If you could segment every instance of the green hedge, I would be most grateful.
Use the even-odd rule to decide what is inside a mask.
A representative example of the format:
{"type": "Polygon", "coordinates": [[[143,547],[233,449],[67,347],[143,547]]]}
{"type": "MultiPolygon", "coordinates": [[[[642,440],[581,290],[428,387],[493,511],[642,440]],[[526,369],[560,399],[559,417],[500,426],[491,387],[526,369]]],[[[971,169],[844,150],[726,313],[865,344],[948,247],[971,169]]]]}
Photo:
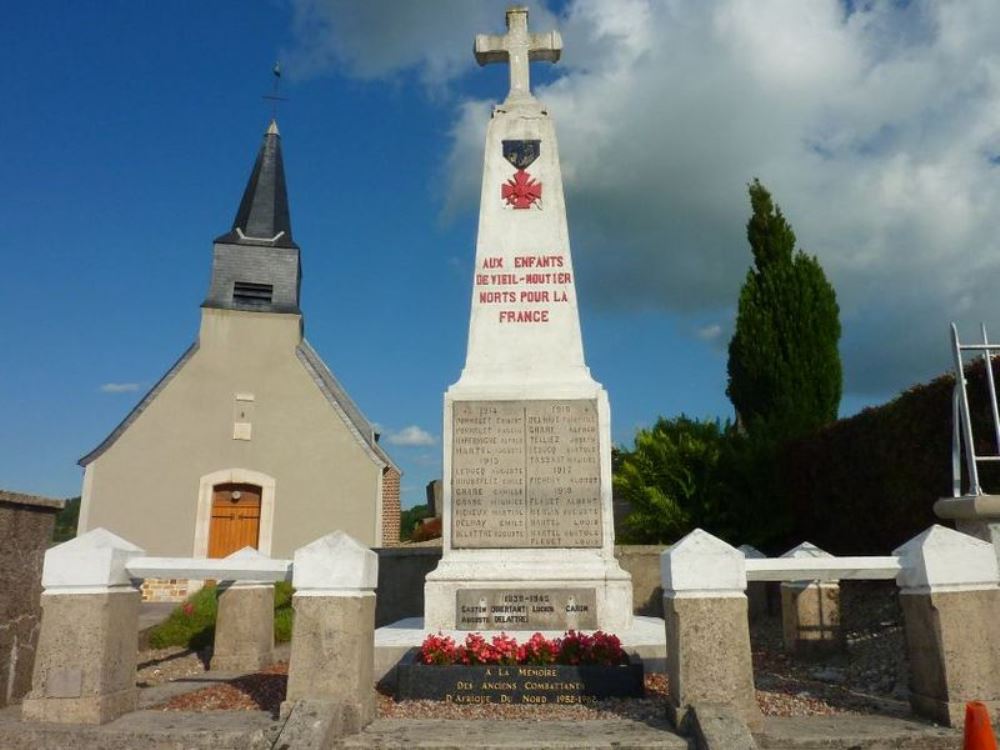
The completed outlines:
{"type": "MultiPolygon", "coordinates": [[[[886,554],[932,524],[942,522],[932,513],[935,500],[952,494],[951,461],[953,375],[949,374],[905,391],[893,401],[831,424],[811,436],[794,441],[783,448],[780,475],[793,511],[794,539],[811,541],[833,554],[886,554]]],[[[978,359],[966,369],[978,453],[996,453],[983,359],[978,359]]],[[[998,467],[980,465],[981,482],[986,490],[1000,488],[998,467]]],[[[993,361],[995,377],[1000,383],[1000,363],[993,361]]]]}

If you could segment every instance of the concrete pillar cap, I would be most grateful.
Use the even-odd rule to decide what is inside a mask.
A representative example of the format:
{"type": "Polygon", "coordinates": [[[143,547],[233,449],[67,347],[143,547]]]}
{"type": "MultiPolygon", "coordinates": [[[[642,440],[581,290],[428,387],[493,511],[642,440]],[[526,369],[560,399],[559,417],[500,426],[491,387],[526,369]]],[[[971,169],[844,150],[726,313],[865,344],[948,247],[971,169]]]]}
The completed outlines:
{"type": "Polygon", "coordinates": [[[374,590],[377,586],[378,570],[378,557],[374,552],[341,530],[337,530],[295,551],[293,561],[293,584],[297,595],[357,595],[374,590]]]}
{"type": "Polygon", "coordinates": [[[718,597],[743,595],[747,583],[744,553],[701,529],[696,529],[661,554],[661,580],[665,595],[691,597],[718,597]]]}
{"type": "Polygon", "coordinates": [[[765,559],[768,557],[761,551],[752,545],[746,544],[742,544],[737,549],[744,554],[745,559],[765,559]]]}
{"type": "Polygon", "coordinates": [[[42,579],[42,585],[47,593],[100,593],[110,588],[128,586],[132,583],[126,567],[131,558],[145,555],[144,550],[104,528],[96,528],[46,551],[42,579]]]}
{"type": "Polygon", "coordinates": [[[808,541],[804,541],[781,555],[782,558],[832,558],[834,556],[808,541]]]}
{"type": "Polygon", "coordinates": [[[895,550],[893,554],[900,558],[902,569],[897,578],[897,583],[905,593],[930,593],[952,591],[994,589],[1000,586],[1000,573],[993,545],[963,533],[938,525],[934,525],[895,550]]]}

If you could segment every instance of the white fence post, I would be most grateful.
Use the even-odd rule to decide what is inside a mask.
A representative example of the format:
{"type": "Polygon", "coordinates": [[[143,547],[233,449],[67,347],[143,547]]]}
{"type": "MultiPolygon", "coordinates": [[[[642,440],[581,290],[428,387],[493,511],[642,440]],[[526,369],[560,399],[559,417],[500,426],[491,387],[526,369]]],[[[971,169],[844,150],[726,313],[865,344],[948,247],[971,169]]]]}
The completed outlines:
{"type": "Polygon", "coordinates": [[[671,695],[667,713],[677,726],[681,725],[692,705],[700,703],[723,703],[733,705],[750,727],[759,727],[762,720],[755,698],[750,647],[746,589],[747,584],[744,553],[702,530],[697,529],[661,555],[661,576],[664,593],[663,605],[666,631],[667,670],[671,695]]]}
{"type": "Polygon", "coordinates": [[[295,613],[286,699],[281,712],[287,716],[298,703],[322,703],[333,708],[335,725],[331,731],[335,734],[344,734],[358,731],[373,720],[375,712],[374,681],[374,639],[375,589],[377,585],[378,559],[375,553],[342,531],[336,531],[296,551],[293,564],[293,606],[295,613]]]}
{"type": "Polygon", "coordinates": [[[27,720],[67,723],[102,724],[136,708],[136,675],[139,592],[133,587],[126,567],[129,559],[142,555],[144,551],[101,527],[46,551],[43,571],[42,620],[31,691],[23,702],[22,715],[27,720]]]}
{"type": "MultiPolygon", "coordinates": [[[[254,671],[274,663],[274,609],[275,589],[273,583],[249,580],[227,582],[220,580],[218,590],[218,606],[211,669],[229,671],[254,671]]],[[[268,560],[266,556],[251,547],[246,547],[224,558],[233,561],[268,560]]]]}
{"type": "Polygon", "coordinates": [[[965,703],[972,700],[985,702],[994,714],[1000,706],[1000,638],[995,633],[1000,618],[1000,576],[993,545],[936,524],[896,550],[903,567],[898,576],[910,667],[910,703],[915,712],[950,726],[960,726],[964,720],[965,703]]]}

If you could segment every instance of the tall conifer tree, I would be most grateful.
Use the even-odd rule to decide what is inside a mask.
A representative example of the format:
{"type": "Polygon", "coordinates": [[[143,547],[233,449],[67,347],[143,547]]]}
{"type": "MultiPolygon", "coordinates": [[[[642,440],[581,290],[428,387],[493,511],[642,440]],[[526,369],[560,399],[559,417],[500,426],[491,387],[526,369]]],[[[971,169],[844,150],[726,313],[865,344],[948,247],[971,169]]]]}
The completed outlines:
{"type": "Polygon", "coordinates": [[[739,422],[751,435],[765,430],[775,440],[790,438],[836,419],[842,391],[842,369],[837,346],[841,333],[836,295],[816,258],[795,250],[796,236],[764,186],[756,179],[748,186],[753,213],[746,228],[754,259],[741,291],[735,331],[729,345],[727,394],[735,407],[739,422]]]}

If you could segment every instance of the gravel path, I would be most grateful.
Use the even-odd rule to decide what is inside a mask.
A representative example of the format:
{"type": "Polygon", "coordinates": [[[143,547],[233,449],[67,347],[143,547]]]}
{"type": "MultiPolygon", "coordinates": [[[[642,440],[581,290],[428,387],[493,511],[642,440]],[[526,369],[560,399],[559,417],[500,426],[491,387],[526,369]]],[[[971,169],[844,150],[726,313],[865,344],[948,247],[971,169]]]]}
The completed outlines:
{"type": "MultiPolygon", "coordinates": [[[[854,714],[908,715],[909,711],[905,689],[907,669],[901,617],[894,582],[844,582],[842,595],[847,652],[818,662],[791,658],[782,649],[780,613],[767,616],[750,628],[758,704],[765,716],[804,716],[854,714]]],[[[663,674],[646,675],[646,698],[603,700],[590,705],[459,705],[433,701],[395,701],[387,694],[377,693],[378,716],[387,719],[478,719],[507,718],[533,721],[623,718],[666,726],[663,707],[669,687],[663,674]]],[[[172,698],[157,708],[168,711],[217,710],[266,710],[276,715],[287,683],[287,664],[280,663],[260,672],[172,698]]],[[[143,652],[140,659],[139,685],[152,685],[204,673],[207,655],[176,649],[143,652]]]]}

